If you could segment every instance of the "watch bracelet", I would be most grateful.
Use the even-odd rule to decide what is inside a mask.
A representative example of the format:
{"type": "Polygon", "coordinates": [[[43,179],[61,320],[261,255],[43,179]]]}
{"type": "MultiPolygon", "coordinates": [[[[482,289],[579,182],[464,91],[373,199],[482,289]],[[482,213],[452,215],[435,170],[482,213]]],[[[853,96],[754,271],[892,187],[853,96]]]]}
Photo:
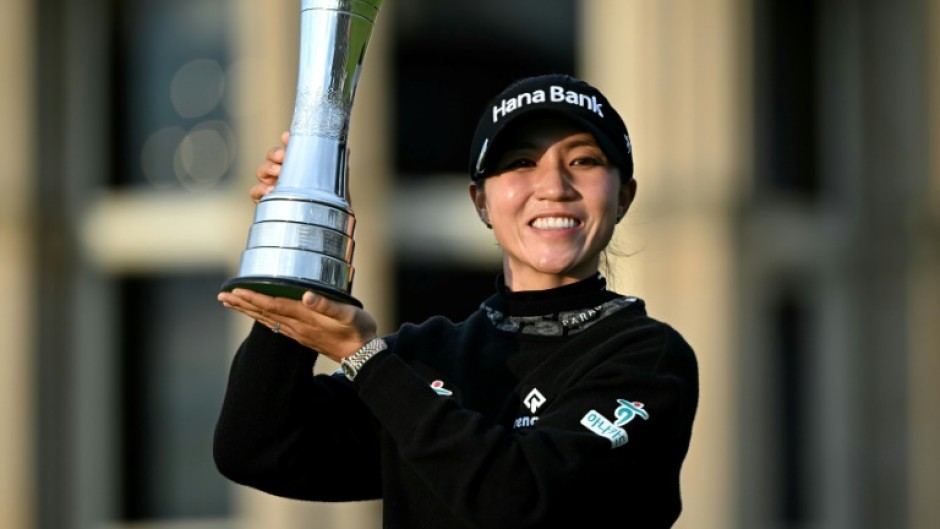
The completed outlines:
{"type": "Polygon", "coordinates": [[[352,376],[344,372],[349,379],[353,380],[365,363],[376,354],[384,350],[388,347],[386,342],[380,337],[376,337],[365,344],[353,354],[345,358],[342,363],[352,369],[352,376]]]}

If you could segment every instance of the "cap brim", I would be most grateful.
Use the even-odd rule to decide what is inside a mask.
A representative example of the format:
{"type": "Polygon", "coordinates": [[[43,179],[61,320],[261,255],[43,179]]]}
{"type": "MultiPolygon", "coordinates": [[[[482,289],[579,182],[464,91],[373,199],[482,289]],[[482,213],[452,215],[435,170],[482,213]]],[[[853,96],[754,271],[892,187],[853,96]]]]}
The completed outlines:
{"type": "Polygon", "coordinates": [[[507,128],[522,123],[522,120],[529,119],[543,115],[559,116],[569,120],[581,128],[592,134],[609,161],[623,170],[627,169],[626,164],[612,140],[599,128],[595,124],[574,112],[555,106],[551,107],[530,107],[518,110],[509,118],[503,120],[495,126],[490,135],[484,139],[479,155],[474,166],[473,179],[477,181],[493,174],[493,168],[488,166],[488,162],[492,161],[492,154],[500,149],[500,139],[507,128]]]}

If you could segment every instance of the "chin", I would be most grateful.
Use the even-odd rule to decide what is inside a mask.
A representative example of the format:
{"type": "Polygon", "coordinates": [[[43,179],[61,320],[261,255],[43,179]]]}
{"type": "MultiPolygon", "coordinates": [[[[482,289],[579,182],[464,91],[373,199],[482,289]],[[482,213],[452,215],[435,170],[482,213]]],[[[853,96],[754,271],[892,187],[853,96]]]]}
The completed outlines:
{"type": "Polygon", "coordinates": [[[555,264],[546,264],[536,268],[541,273],[547,275],[551,275],[564,278],[579,276],[578,270],[584,268],[584,265],[579,265],[575,263],[557,263],[555,264]]]}

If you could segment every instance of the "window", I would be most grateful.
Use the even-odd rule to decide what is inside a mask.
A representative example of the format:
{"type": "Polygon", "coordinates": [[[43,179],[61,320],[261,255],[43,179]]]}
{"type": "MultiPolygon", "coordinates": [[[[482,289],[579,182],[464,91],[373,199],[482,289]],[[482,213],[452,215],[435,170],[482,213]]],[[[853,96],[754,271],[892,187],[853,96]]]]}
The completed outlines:
{"type": "Polygon", "coordinates": [[[808,459],[806,452],[809,443],[808,432],[812,430],[812,422],[808,414],[813,411],[808,404],[812,394],[807,369],[812,363],[809,357],[811,353],[810,325],[813,319],[811,307],[794,282],[782,281],[769,307],[768,320],[771,326],[772,359],[775,389],[772,408],[775,428],[772,433],[776,449],[774,455],[774,470],[777,480],[774,510],[776,519],[790,527],[796,527],[808,521],[809,514],[808,459]]]}
{"type": "Polygon", "coordinates": [[[792,196],[808,200],[816,199],[821,188],[818,140],[817,55],[817,26],[820,6],[810,0],[785,1],[779,0],[765,0],[757,4],[755,11],[757,18],[755,39],[756,107],[757,188],[760,193],[792,196]]]}
{"type": "Polygon", "coordinates": [[[574,0],[521,0],[510,2],[499,0],[464,0],[441,2],[434,0],[409,0],[397,7],[395,54],[396,87],[395,148],[397,169],[402,177],[426,177],[434,173],[448,172],[466,174],[471,137],[479,114],[488,100],[511,82],[522,76],[553,72],[573,73],[575,61],[576,6],[574,0]]]}
{"type": "Polygon", "coordinates": [[[117,168],[113,172],[114,184],[120,186],[145,186],[161,190],[205,191],[229,179],[236,152],[235,135],[230,125],[231,114],[227,104],[232,92],[228,72],[230,67],[229,42],[231,4],[222,0],[147,0],[140,2],[116,2],[114,43],[113,47],[114,83],[113,129],[117,168]]]}
{"type": "Polygon", "coordinates": [[[216,302],[215,295],[225,278],[220,274],[187,274],[150,277],[126,277],[120,283],[121,342],[120,347],[121,398],[122,494],[123,520],[222,516],[230,511],[228,482],[216,471],[212,456],[212,438],[226,384],[226,370],[219,368],[229,363],[228,315],[216,302]]]}

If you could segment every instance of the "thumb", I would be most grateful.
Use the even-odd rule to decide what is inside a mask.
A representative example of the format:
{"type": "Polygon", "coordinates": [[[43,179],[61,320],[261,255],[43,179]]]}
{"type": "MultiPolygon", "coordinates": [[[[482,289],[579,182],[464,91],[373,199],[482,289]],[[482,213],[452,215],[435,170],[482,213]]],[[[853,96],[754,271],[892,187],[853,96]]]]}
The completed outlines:
{"type": "Polygon", "coordinates": [[[349,316],[348,311],[353,308],[346,304],[332,300],[325,296],[316,293],[312,291],[306,291],[303,295],[301,300],[303,304],[316,312],[333,319],[342,320],[345,316],[349,316]]]}

